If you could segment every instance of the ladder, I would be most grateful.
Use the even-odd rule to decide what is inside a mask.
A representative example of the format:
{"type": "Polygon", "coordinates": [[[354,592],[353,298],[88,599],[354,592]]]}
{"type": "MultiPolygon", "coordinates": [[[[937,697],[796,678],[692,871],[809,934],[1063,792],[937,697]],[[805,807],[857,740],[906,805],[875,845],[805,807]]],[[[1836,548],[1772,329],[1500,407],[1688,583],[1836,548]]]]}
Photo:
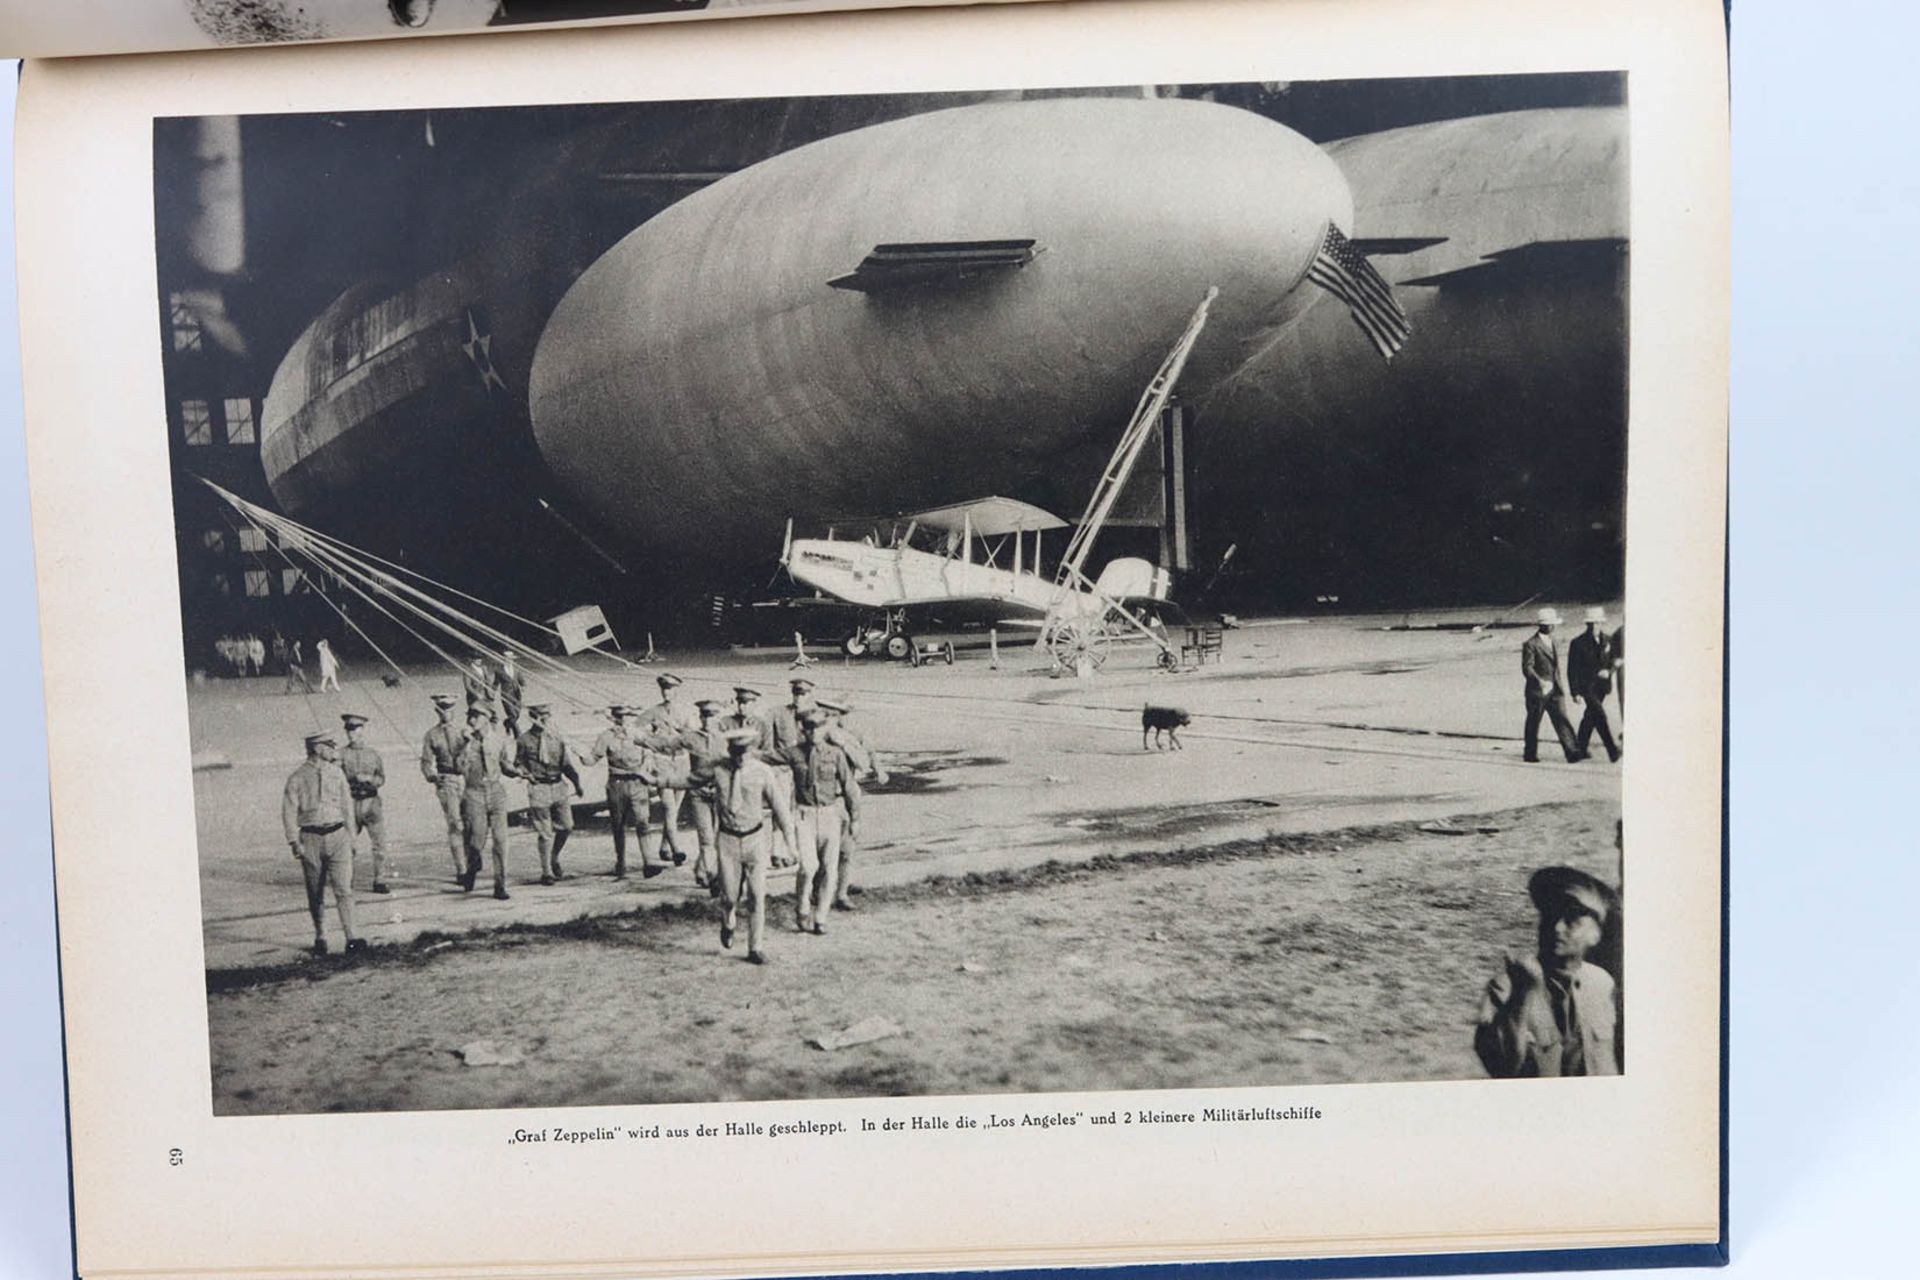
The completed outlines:
{"type": "Polygon", "coordinates": [[[1167,402],[1208,317],[1209,307],[1220,291],[1211,286],[1144,392],[1096,488],[1059,564],[1056,582],[1061,588],[1076,589],[1093,586],[1083,571],[1094,541],[1125,486],[1167,402]]]}

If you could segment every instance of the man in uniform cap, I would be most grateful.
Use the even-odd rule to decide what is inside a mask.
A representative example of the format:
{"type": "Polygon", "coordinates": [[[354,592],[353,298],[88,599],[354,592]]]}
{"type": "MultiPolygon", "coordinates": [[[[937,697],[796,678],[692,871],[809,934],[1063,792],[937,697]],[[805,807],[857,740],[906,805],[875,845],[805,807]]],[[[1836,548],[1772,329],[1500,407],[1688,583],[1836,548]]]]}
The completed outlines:
{"type": "Polygon", "coordinates": [[[1619,1075],[1621,1058],[1619,994],[1613,975],[1587,957],[1600,944],[1609,915],[1616,909],[1617,895],[1604,882],[1578,869],[1560,866],[1538,869],[1529,880],[1528,891],[1539,913],[1537,955],[1507,958],[1504,970],[1488,983],[1473,1043],[1485,1069],[1494,1077],[1619,1075]]]}
{"type": "MultiPolygon", "coordinates": [[[[656,678],[661,700],[639,714],[639,726],[645,733],[675,742],[696,728],[696,720],[676,701],[675,692],[683,683],[679,676],[664,672],[656,678]]],[[[677,865],[686,862],[679,828],[680,813],[687,792],[682,788],[661,786],[656,791],[662,817],[662,836],[677,865]]],[[[684,771],[688,762],[685,753],[676,746],[672,754],[674,764],[684,771]]]]}
{"type": "Polygon", "coordinates": [[[1523,758],[1528,762],[1538,762],[1538,729],[1543,714],[1550,718],[1567,761],[1571,763],[1586,758],[1575,744],[1573,727],[1566,715],[1557,644],[1553,638],[1553,629],[1562,620],[1554,608],[1544,608],[1539,611],[1537,629],[1522,645],[1522,662],[1526,714],[1523,733],[1523,758]]]}
{"type": "MultiPolygon", "coordinates": [[[[821,731],[825,740],[840,748],[852,766],[855,780],[853,789],[859,792],[861,780],[870,777],[884,787],[889,777],[878,754],[869,748],[859,734],[844,722],[844,717],[852,710],[850,702],[816,699],[815,708],[827,716],[828,722],[821,731]]],[[[850,896],[856,891],[851,884],[851,869],[856,857],[858,831],[857,810],[850,804],[842,832],[832,909],[850,911],[856,908],[850,896]]]]}
{"type": "Polygon", "coordinates": [[[698,844],[694,873],[696,884],[706,887],[717,897],[721,891],[716,848],[715,767],[729,755],[725,732],[718,724],[724,703],[716,699],[700,699],[695,704],[700,720],[699,726],[681,735],[679,745],[686,761],[687,779],[686,793],[698,844]]]}
{"type": "Polygon", "coordinates": [[[567,742],[549,726],[550,704],[540,703],[526,707],[532,725],[516,740],[515,765],[527,782],[530,821],[536,834],[540,863],[540,884],[549,886],[565,876],[560,859],[573,827],[572,800],[568,793],[570,785],[573,796],[583,796],[583,788],[567,742]]]}
{"type": "Polygon", "coordinates": [[[716,839],[724,912],[720,936],[723,947],[732,947],[740,907],[744,904],[748,913],[748,961],[757,964],[767,963],[761,947],[765,916],[765,883],[771,855],[768,820],[790,840],[793,836],[792,820],[777,783],[775,770],[756,754],[762,736],[756,726],[735,726],[724,733],[729,755],[715,766],[715,811],[718,830],[716,839]]]}
{"type": "Polygon", "coordinates": [[[341,719],[347,735],[347,745],[341,750],[339,762],[347,778],[354,805],[357,828],[368,835],[372,859],[372,893],[387,895],[390,890],[383,877],[386,853],[382,799],[380,793],[385,781],[384,764],[379,752],[364,744],[363,730],[369,718],[356,713],[345,713],[341,719]]]}
{"type": "MultiPolygon", "coordinates": [[[[771,744],[764,758],[776,766],[775,772],[789,808],[793,807],[794,797],[791,771],[786,767],[787,755],[801,740],[801,719],[813,709],[814,681],[803,675],[789,679],[790,698],[788,702],[774,708],[766,717],[767,734],[771,744]]],[[[776,864],[800,861],[799,849],[790,847],[776,850],[776,864]]]]}
{"type": "Polygon", "coordinates": [[[849,819],[858,817],[859,793],[852,766],[841,749],[821,737],[828,716],[814,708],[800,716],[800,740],[783,753],[795,799],[795,849],[799,863],[796,881],[796,927],[802,932],[825,934],[824,916],[834,900],[843,829],[849,819]]]}
{"type": "Polygon", "coordinates": [[[301,865],[314,932],[313,954],[324,955],[329,950],[324,927],[325,893],[331,885],[349,953],[366,948],[356,929],[352,883],[353,845],[358,832],[347,778],[336,761],[336,741],[330,733],[315,733],[305,738],[306,760],[290,774],[283,791],[282,810],[283,832],[294,857],[301,865]]]}
{"type": "Polygon", "coordinates": [[[482,853],[490,844],[494,871],[494,898],[507,901],[506,874],[508,834],[506,778],[519,776],[514,760],[515,742],[494,724],[491,709],[478,703],[467,710],[468,728],[455,757],[464,780],[462,811],[467,860],[461,886],[470,892],[482,867],[482,853]]]}
{"type": "Polygon", "coordinates": [[[719,725],[723,732],[741,728],[752,728],[757,736],[751,749],[764,758],[770,756],[774,748],[772,733],[767,721],[758,713],[757,706],[761,696],[758,690],[747,686],[736,686],[733,690],[735,701],[735,710],[720,718],[719,725]]]}
{"type": "Polygon", "coordinates": [[[434,694],[431,699],[439,719],[425,736],[420,757],[420,769],[425,780],[435,788],[446,825],[447,840],[457,881],[465,877],[463,805],[464,780],[457,758],[463,735],[450,716],[457,699],[448,694],[434,694]]]}
{"type": "Polygon", "coordinates": [[[1615,662],[1611,637],[1601,628],[1607,618],[1603,608],[1590,606],[1585,612],[1586,631],[1570,640],[1567,653],[1568,687],[1576,703],[1582,703],[1584,708],[1575,743],[1576,751],[1587,755],[1591,741],[1596,732],[1610,760],[1618,761],[1621,756],[1605,706],[1605,700],[1612,693],[1615,662]]]}
{"type": "Polygon", "coordinates": [[[615,850],[614,878],[623,880],[627,875],[626,839],[629,826],[636,831],[641,853],[642,878],[654,878],[667,868],[657,861],[662,836],[651,820],[651,795],[663,774],[669,748],[667,742],[640,730],[633,708],[618,704],[610,708],[615,723],[598,737],[582,761],[590,766],[604,758],[608,765],[607,796],[615,850]]]}

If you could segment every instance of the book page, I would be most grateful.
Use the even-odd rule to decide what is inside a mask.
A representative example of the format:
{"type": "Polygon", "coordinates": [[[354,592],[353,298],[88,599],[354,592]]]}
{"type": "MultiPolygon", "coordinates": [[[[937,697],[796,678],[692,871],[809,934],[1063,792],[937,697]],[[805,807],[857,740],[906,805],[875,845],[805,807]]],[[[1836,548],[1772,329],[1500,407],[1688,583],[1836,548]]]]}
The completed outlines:
{"type": "Polygon", "coordinates": [[[1724,62],[1717,8],[1647,4],[1578,16],[1521,5],[1112,1],[27,65],[18,144],[24,379],[46,673],[80,1271],[88,1276],[378,1272],[744,1274],[1713,1243],[1720,1238],[1721,704],[1727,280],[1724,62]],[[1627,716],[1624,620],[1639,636],[1627,716]]]}
{"type": "MultiPolygon", "coordinates": [[[[11,57],[53,57],[139,53],[243,45],[357,40],[515,30],[543,26],[581,27],[776,13],[795,14],[858,8],[908,7],[937,0],[67,0],[51,5],[30,0],[0,0],[0,51],[11,57]]],[[[952,3],[980,3],[984,0],[945,0],[952,3]]]]}

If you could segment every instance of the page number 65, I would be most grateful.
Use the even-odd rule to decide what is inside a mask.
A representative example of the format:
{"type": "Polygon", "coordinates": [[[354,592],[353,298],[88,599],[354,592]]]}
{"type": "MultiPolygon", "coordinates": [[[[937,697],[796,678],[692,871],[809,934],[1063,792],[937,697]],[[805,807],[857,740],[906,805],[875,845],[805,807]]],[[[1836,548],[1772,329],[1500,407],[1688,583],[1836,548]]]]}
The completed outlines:
{"type": "Polygon", "coordinates": [[[173,1148],[168,1150],[168,1163],[170,1166],[177,1167],[182,1165],[184,1161],[184,1154],[182,1149],[178,1148],[173,1148]]]}

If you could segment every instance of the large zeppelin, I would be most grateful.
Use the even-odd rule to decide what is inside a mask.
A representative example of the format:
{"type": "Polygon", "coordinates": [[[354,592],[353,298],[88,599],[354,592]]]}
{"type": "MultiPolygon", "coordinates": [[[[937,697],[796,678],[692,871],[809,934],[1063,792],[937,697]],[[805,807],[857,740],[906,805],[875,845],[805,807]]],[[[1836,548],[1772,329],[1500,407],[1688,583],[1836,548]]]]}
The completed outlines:
{"type": "Polygon", "coordinates": [[[1352,201],[1340,170],[1323,151],[1290,129],[1242,110],[1182,100],[1059,99],[967,106],[873,126],[798,148],[713,184],[640,227],[595,262],[558,304],[536,350],[531,379],[532,430],[563,489],[605,525],[655,549],[776,543],[788,515],[905,508],[988,492],[1024,491],[1064,453],[1091,440],[1108,444],[1208,287],[1222,291],[1186,374],[1196,386],[1219,380],[1296,318],[1319,292],[1303,280],[1328,224],[1351,225],[1352,201]],[[833,287],[881,245],[1032,241],[1031,261],[966,277],[871,291],[833,287]]]}

